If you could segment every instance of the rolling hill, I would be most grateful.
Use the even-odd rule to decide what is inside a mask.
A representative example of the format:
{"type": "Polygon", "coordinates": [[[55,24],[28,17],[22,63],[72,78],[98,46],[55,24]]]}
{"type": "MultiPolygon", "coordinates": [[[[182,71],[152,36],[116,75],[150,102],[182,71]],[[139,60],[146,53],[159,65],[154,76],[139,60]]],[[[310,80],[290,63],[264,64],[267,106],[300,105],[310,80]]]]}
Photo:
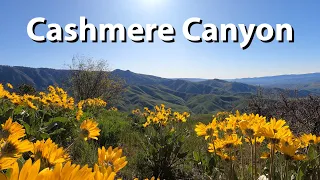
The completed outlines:
{"type": "Polygon", "coordinates": [[[16,67],[6,66],[1,66],[0,64],[0,83],[4,83],[9,82],[15,86],[17,86],[24,83],[27,84],[33,85],[37,90],[44,90],[50,85],[60,85],[64,83],[66,77],[68,77],[70,73],[70,71],[66,70],[59,70],[44,68],[34,68],[15,66],[16,67]]]}
{"type": "MultiPolygon", "coordinates": [[[[122,98],[117,105],[119,109],[127,111],[131,110],[135,108],[148,107],[163,103],[175,110],[180,110],[189,111],[195,113],[211,113],[216,111],[238,109],[244,106],[247,99],[258,91],[258,87],[254,85],[250,85],[239,82],[235,82],[216,79],[208,80],[197,80],[191,81],[187,79],[168,79],[154,76],[135,73],[130,71],[114,70],[112,74],[125,80],[126,84],[126,90],[122,98]]],[[[38,90],[45,90],[50,85],[55,85],[66,86],[66,80],[70,76],[70,71],[66,70],[59,70],[43,68],[13,67],[7,66],[0,66],[0,83],[10,82],[15,86],[25,83],[33,85],[38,90]]],[[[273,94],[285,90],[278,88],[266,88],[264,91],[269,94],[273,94]]],[[[299,97],[308,95],[311,91],[303,90],[298,92],[299,97]]]]}

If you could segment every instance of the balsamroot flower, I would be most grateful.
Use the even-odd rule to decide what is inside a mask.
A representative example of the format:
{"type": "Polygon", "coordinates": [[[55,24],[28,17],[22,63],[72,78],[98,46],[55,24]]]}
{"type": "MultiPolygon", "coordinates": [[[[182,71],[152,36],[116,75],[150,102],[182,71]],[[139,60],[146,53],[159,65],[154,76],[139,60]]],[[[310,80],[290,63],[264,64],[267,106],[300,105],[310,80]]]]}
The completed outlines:
{"type": "Polygon", "coordinates": [[[16,162],[17,158],[7,157],[1,157],[0,160],[0,170],[3,170],[11,168],[14,163],[16,162]]]}
{"type": "Polygon", "coordinates": [[[291,139],[288,141],[282,139],[278,145],[276,149],[285,155],[286,159],[291,160],[302,160],[306,158],[307,157],[301,154],[297,154],[298,149],[301,147],[300,141],[296,139],[291,139]]]}
{"type": "MultiPolygon", "coordinates": [[[[25,162],[26,163],[22,166],[21,170],[19,170],[19,166],[17,162],[16,161],[12,167],[12,172],[10,176],[11,177],[7,179],[9,180],[42,180],[39,173],[40,167],[40,160],[36,161],[33,165],[31,159],[30,159],[25,162]]],[[[8,178],[4,178],[6,179],[8,178]]]]}
{"type": "Polygon", "coordinates": [[[106,170],[107,172],[108,170],[108,168],[111,167],[113,172],[117,172],[127,165],[126,156],[123,156],[122,158],[122,149],[117,148],[113,149],[111,146],[106,150],[104,146],[100,149],[99,147],[98,152],[98,164],[101,169],[100,169],[104,174],[106,170]]]}
{"type": "Polygon", "coordinates": [[[215,117],[210,124],[206,125],[202,123],[197,124],[195,130],[197,134],[197,136],[204,136],[206,140],[210,137],[214,137],[212,138],[214,139],[218,137],[217,125],[217,121],[215,117]]]}
{"type": "Polygon", "coordinates": [[[41,165],[43,168],[52,167],[57,164],[63,163],[69,160],[69,156],[62,147],[59,148],[57,144],[56,144],[49,138],[50,139],[40,141],[36,141],[36,143],[34,143],[34,149],[32,157],[33,157],[37,160],[41,159],[41,165]]]}
{"type": "Polygon", "coordinates": [[[17,158],[21,157],[21,154],[25,152],[31,151],[33,150],[33,146],[32,143],[27,140],[19,140],[14,136],[9,136],[7,140],[5,142],[1,144],[1,157],[13,157],[17,158]]]}
{"type": "Polygon", "coordinates": [[[271,118],[270,122],[266,123],[263,127],[260,132],[260,135],[264,136],[268,139],[269,139],[275,144],[279,142],[280,140],[281,139],[287,137],[292,136],[292,132],[290,131],[289,126],[283,126],[287,123],[283,120],[276,120],[275,118],[271,118]]]}
{"type": "Polygon", "coordinates": [[[242,144],[242,137],[239,138],[237,134],[234,134],[227,136],[223,139],[224,141],[224,148],[228,149],[242,144]]]}
{"type": "Polygon", "coordinates": [[[10,135],[12,138],[19,139],[25,136],[25,128],[24,130],[23,126],[16,122],[13,122],[12,118],[10,118],[3,124],[1,124],[2,128],[1,132],[0,133],[0,138],[3,139],[7,139],[10,135]]]}
{"type": "Polygon", "coordinates": [[[39,175],[40,176],[39,180],[67,180],[65,179],[72,180],[95,180],[94,178],[95,174],[96,173],[92,172],[92,168],[89,168],[88,165],[85,166],[81,168],[80,165],[71,164],[71,162],[70,161],[63,165],[60,163],[56,165],[55,166],[53,170],[47,169],[42,170],[39,175]]]}
{"type": "Polygon", "coordinates": [[[315,135],[309,134],[304,134],[299,138],[301,142],[301,146],[304,147],[306,147],[310,145],[311,144],[317,144],[318,142],[317,137],[315,135]]]}
{"type": "Polygon", "coordinates": [[[5,123],[0,126],[2,126],[2,130],[0,132],[0,143],[1,141],[0,148],[0,170],[6,169],[10,168],[17,159],[17,158],[21,157],[22,153],[30,151],[33,149],[32,143],[27,140],[21,140],[19,139],[25,136],[25,131],[23,128],[23,126],[16,122],[13,122],[12,118],[9,118],[5,123]]]}
{"type": "Polygon", "coordinates": [[[80,127],[81,131],[80,135],[82,139],[83,138],[86,142],[89,139],[93,139],[98,140],[97,136],[101,135],[100,134],[100,129],[98,127],[98,123],[97,123],[90,119],[83,121],[80,127]]]}
{"type": "Polygon", "coordinates": [[[94,170],[95,173],[94,180],[113,180],[115,179],[116,173],[112,171],[112,167],[109,166],[108,168],[103,168],[105,167],[99,168],[100,167],[96,164],[95,163],[94,170]],[[100,169],[103,169],[101,172],[100,169]]]}
{"type": "Polygon", "coordinates": [[[259,135],[258,135],[261,129],[266,123],[266,118],[258,115],[259,114],[253,115],[255,114],[251,114],[249,115],[245,114],[240,118],[242,119],[239,123],[239,127],[242,132],[242,134],[251,139],[252,139],[255,137],[259,137],[259,135]]]}

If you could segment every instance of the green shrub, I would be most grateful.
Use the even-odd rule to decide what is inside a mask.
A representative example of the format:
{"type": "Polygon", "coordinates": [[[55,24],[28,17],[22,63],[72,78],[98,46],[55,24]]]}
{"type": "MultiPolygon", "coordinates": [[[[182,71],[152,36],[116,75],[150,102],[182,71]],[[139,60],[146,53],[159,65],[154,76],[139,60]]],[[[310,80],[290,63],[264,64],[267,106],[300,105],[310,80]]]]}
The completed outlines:
{"type": "Polygon", "coordinates": [[[140,160],[137,164],[137,168],[142,176],[147,177],[155,176],[156,177],[160,177],[160,179],[178,179],[183,178],[180,176],[184,176],[181,167],[185,162],[188,152],[182,148],[185,142],[186,134],[181,133],[176,131],[171,127],[167,126],[163,126],[153,125],[152,128],[148,128],[145,135],[141,145],[141,152],[138,156],[140,160]]]}
{"type": "Polygon", "coordinates": [[[127,131],[130,127],[129,121],[126,118],[126,114],[124,113],[113,111],[105,111],[100,114],[98,118],[99,128],[101,129],[100,136],[98,141],[101,147],[102,146],[106,146],[104,147],[113,146],[118,146],[120,142],[121,136],[122,134],[127,132],[127,131]]]}

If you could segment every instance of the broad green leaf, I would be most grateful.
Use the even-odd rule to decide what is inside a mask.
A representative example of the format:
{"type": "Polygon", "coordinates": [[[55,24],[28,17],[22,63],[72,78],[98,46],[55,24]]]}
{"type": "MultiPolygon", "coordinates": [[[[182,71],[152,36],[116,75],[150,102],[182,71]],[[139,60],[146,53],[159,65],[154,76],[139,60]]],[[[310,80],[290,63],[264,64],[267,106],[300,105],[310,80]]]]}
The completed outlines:
{"type": "Polygon", "coordinates": [[[51,118],[51,119],[43,125],[48,126],[51,124],[56,122],[67,123],[68,122],[68,118],[64,117],[54,117],[56,118],[51,118]]]}

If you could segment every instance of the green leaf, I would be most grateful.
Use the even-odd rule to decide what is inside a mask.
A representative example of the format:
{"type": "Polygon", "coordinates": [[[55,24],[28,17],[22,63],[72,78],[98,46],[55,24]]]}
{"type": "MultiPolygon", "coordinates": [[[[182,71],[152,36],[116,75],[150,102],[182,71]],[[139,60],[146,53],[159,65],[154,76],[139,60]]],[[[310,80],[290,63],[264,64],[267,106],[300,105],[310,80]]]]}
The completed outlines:
{"type": "Polygon", "coordinates": [[[13,108],[9,108],[5,113],[5,117],[11,117],[11,116],[14,111],[14,109],[13,108]]]}
{"type": "Polygon", "coordinates": [[[214,157],[211,157],[209,161],[209,166],[212,170],[213,167],[216,167],[217,164],[215,163],[217,162],[214,157]]]}
{"type": "Polygon", "coordinates": [[[25,129],[27,134],[31,134],[30,127],[30,125],[22,120],[19,122],[23,125],[25,129]]]}
{"type": "Polygon", "coordinates": [[[4,175],[7,177],[10,177],[12,172],[12,169],[8,169],[4,175]]]}
{"type": "Polygon", "coordinates": [[[18,159],[17,160],[20,170],[22,167],[25,163],[25,159],[22,157],[21,157],[18,159]]]}
{"type": "Polygon", "coordinates": [[[317,152],[314,146],[312,144],[310,147],[309,145],[308,154],[308,158],[313,160],[314,159],[317,157],[317,152]]]}
{"type": "Polygon", "coordinates": [[[300,169],[298,172],[296,179],[297,180],[303,180],[304,174],[304,172],[300,169]]]}
{"type": "Polygon", "coordinates": [[[199,162],[200,160],[200,156],[198,152],[193,152],[193,156],[195,161],[199,162]]]}
{"type": "Polygon", "coordinates": [[[309,162],[307,161],[305,162],[303,162],[300,166],[298,170],[297,179],[298,180],[303,180],[305,175],[304,171],[305,172],[306,172],[309,162]]]}
{"type": "Polygon", "coordinates": [[[42,133],[41,132],[40,137],[44,139],[48,139],[50,136],[50,135],[46,133],[42,133]]]}
{"type": "Polygon", "coordinates": [[[56,118],[51,118],[51,119],[43,125],[48,126],[52,124],[52,123],[61,122],[59,123],[64,123],[64,124],[68,122],[68,118],[64,117],[54,117],[56,118]]]}

